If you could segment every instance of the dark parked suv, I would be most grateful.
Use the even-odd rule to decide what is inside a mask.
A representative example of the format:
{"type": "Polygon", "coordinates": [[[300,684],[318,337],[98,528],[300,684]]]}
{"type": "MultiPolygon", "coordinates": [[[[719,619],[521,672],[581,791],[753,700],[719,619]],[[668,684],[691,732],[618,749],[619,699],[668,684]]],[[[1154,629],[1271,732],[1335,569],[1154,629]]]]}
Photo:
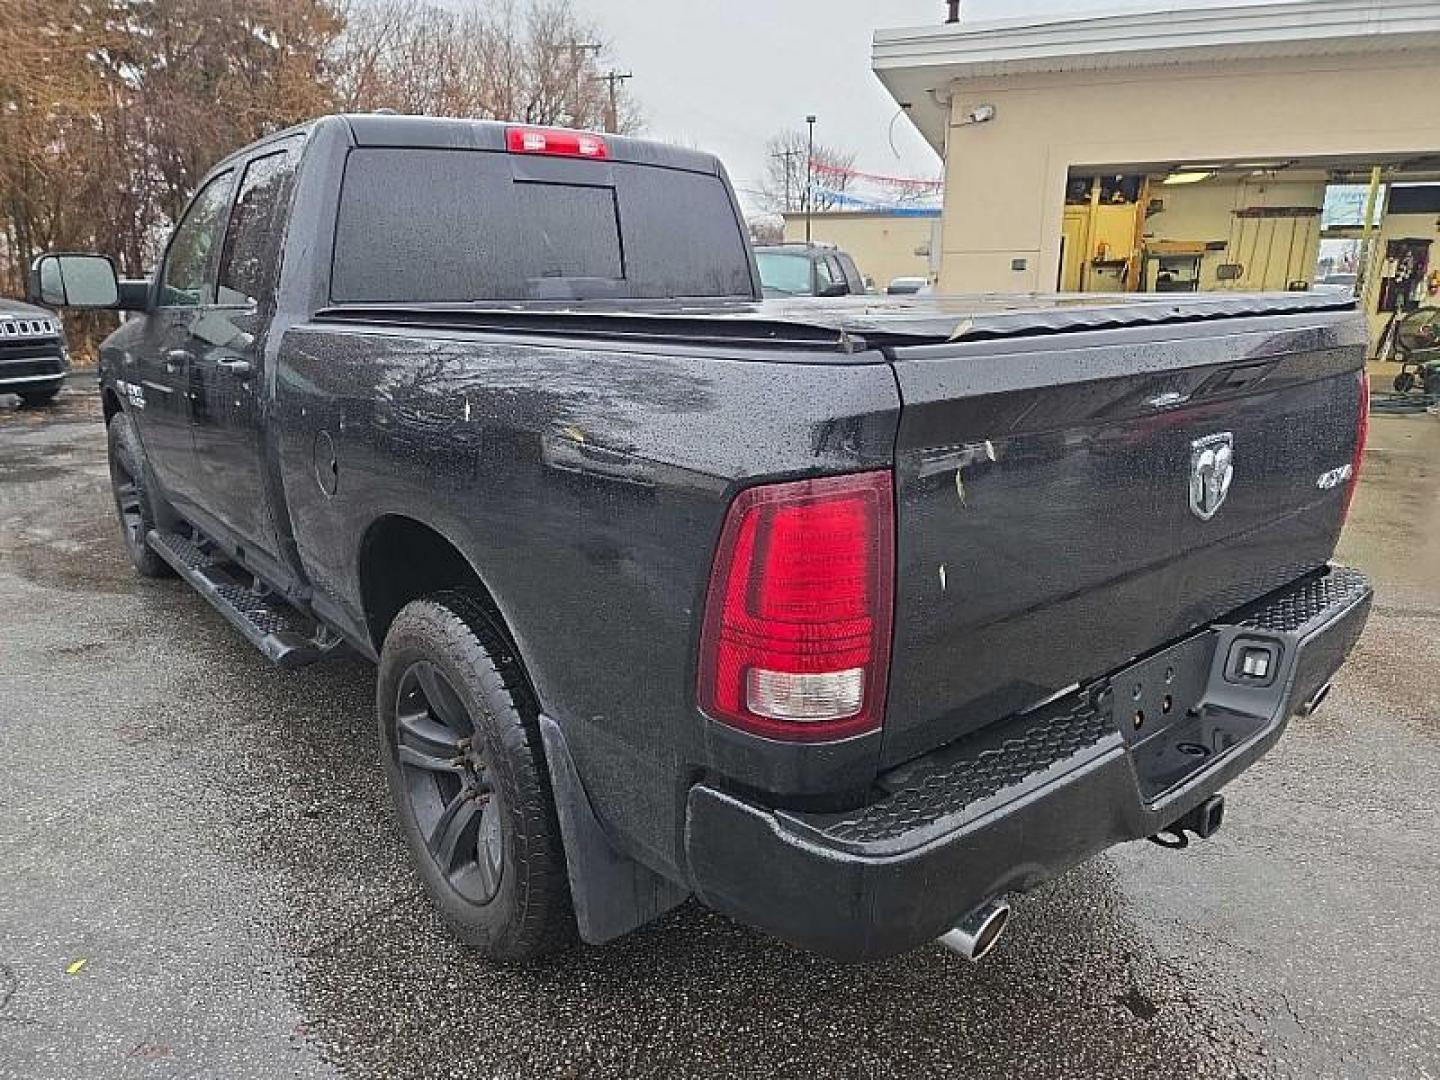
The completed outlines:
{"type": "Polygon", "coordinates": [[[756,247],[755,253],[764,293],[767,297],[796,296],[814,296],[831,297],[867,293],[865,283],[853,259],[849,254],[830,245],[792,243],[756,247]]]}
{"type": "Polygon", "coordinates": [[[15,301],[0,299],[0,393],[17,393],[26,404],[42,404],[50,401],[58,394],[69,365],[60,320],[47,310],[15,301]]]}

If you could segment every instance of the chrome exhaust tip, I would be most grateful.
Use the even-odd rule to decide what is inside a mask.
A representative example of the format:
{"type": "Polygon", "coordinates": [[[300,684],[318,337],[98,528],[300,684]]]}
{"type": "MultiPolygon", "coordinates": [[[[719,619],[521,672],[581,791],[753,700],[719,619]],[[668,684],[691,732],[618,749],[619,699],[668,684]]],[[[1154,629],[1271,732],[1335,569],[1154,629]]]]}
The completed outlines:
{"type": "Polygon", "coordinates": [[[940,937],[939,943],[952,952],[972,962],[979,961],[992,950],[1006,928],[1010,915],[1010,906],[1004,899],[985,903],[965,917],[956,927],[940,937]]]}
{"type": "Polygon", "coordinates": [[[1298,712],[1299,717],[1306,718],[1312,716],[1320,707],[1329,695],[1334,684],[1327,682],[1314,693],[1301,707],[1298,712]]]}

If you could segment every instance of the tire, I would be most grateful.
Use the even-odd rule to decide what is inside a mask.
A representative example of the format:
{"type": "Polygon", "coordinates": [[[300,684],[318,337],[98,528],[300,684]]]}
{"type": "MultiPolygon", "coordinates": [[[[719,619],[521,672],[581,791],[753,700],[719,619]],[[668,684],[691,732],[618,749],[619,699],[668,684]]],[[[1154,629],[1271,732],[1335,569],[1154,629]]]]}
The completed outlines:
{"type": "Polygon", "coordinates": [[[1407,394],[1416,386],[1416,376],[1410,372],[1403,372],[1395,377],[1392,384],[1395,391],[1400,394],[1407,394]]]}
{"type": "Polygon", "coordinates": [[[382,648],[377,679],[377,712],[385,771],[401,828],[425,888],[448,926],[464,944],[495,960],[527,961],[567,948],[577,940],[562,841],[543,758],[535,704],[519,665],[472,595],[447,591],[409,603],[392,622],[382,648]]]}
{"type": "Polygon", "coordinates": [[[25,407],[38,407],[47,406],[54,402],[61,390],[60,384],[45,390],[32,390],[17,393],[25,407]]]}
{"type": "Polygon", "coordinates": [[[108,455],[112,494],[126,549],[137,572],[144,578],[170,577],[174,573],[167,563],[147,545],[146,536],[158,523],[153,485],[138,438],[128,415],[120,411],[112,418],[107,429],[108,455]]]}

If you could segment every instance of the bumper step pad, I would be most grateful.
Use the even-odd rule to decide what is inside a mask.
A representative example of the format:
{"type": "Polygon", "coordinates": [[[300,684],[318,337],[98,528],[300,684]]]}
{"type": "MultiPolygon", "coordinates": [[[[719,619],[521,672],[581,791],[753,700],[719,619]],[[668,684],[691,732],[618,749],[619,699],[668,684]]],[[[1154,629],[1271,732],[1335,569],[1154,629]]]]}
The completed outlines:
{"type": "MultiPolygon", "coordinates": [[[[855,810],[835,813],[776,813],[785,826],[828,847],[874,856],[910,850],[955,830],[1082,768],[1124,744],[1131,748],[1144,797],[1161,797],[1176,778],[1164,773],[1155,778],[1131,728],[1118,722],[1133,717],[1128,692],[1119,706],[1111,685],[1134,686],[1137,673],[1155,665],[1198,669],[1191,699],[1191,717],[1212,715],[1221,725],[1247,717],[1243,738],[1266,727],[1288,696],[1293,707],[1319,688],[1353,645],[1364,620],[1296,661],[1299,643],[1370,594],[1365,576],[1346,567],[1330,567],[1240,609],[1210,629],[1032,711],[1000,722],[881,776],[874,800],[855,810]],[[1230,688],[1209,675],[1213,663],[1222,667],[1226,648],[1237,637],[1248,639],[1253,635],[1277,641],[1285,675],[1267,689],[1230,688]]],[[[1243,736],[1234,736],[1227,744],[1238,745],[1243,736]]]]}
{"type": "Polygon", "coordinates": [[[1235,624],[1252,629],[1305,636],[1307,632],[1325,621],[1337,607],[1344,607],[1369,591],[1369,583],[1362,573],[1351,568],[1336,566],[1272,597],[1267,597],[1240,611],[1233,620],[1235,624]]]}
{"type": "Polygon", "coordinates": [[[251,643],[278,667],[289,669],[313,663],[340,646],[340,640],[317,622],[293,608],[276,593],[255,587],[255,577],[227,558],[213,543],[203,537],[152,531],[147,536],[147,544],[208,601],[251,643]]]}
{"type": "Polygon", "coordinates": [[[946,832],[1025,792],[1077,767],[1121,742],[1108,713],[1096,707],[1088,694],[996,726],[886,775],[881,781],[889,796],[855,811],[828,816],[806,815],[805,824],[822,832],[827,842],[844,847],[870,846],[901,835],[911,847],[922,831],[946,832]]]}

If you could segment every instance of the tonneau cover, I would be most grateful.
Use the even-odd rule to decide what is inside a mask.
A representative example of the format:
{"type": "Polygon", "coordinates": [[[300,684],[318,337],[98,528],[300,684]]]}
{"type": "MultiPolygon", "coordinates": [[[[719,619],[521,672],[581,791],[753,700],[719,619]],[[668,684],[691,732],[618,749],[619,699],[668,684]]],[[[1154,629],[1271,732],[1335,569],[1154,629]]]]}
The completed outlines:
{"type": "Polygon", "coordinates": [[[702,338],[854,353],[885,344],[902,345],[1063,333],[1097,329],[1355,309],[1355,298],[1346,292],[1321,290],[1316,292],[1175,294],[1011,294],[739,300],[604,301],[457,305],[344,305],[317,312],[318,321],[560,333],[584,333],[640,339],[702,338]]]}
{"type": "Polygon", "coordinates": [[[852,334],[898,336],[934,341],[999,337],[1222,318],[1232,318],[1354,308],[1356,299],[1346,292],[1321,292],[1193,294],[1178,298],[1175,294],[1002,294],[883,297],[850,297],[818,301],[775,300],[758,305],[769,317],[786,319],[827,326],[852,334]]]}

